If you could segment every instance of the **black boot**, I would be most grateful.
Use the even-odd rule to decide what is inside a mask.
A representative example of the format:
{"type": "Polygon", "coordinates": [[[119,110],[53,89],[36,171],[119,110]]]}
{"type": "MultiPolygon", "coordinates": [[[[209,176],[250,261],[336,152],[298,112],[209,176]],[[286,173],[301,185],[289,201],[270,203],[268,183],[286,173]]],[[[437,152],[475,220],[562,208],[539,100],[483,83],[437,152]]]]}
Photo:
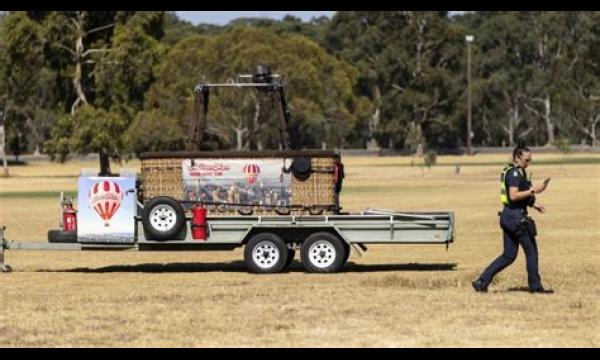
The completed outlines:
{"type": "Polygon", "coordinates": [[[485,284],[483,280],[479,279],[476,279],[478,280],[472,282],[472,285],[476,292],[487,292],[487,284],[485,284]]]}

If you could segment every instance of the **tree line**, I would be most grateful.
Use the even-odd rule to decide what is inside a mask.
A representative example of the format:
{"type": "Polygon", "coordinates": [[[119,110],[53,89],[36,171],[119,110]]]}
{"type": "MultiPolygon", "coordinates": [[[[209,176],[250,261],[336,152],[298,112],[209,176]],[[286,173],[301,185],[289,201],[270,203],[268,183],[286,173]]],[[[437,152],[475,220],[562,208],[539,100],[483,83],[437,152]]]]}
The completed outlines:
{"type": "MultiPolygon", "coordinates": [[[[432,150],[464,147],[466,137],[467,87],[465,35],[472,35],[472,143],[477,146],[510,146],[520,139],[532,145],[579,144],[598,145],[600,116],[600,12],[470,12],[449,17],[448,12],[376,11],[341,12],[304,22],[290,15],[282,20],[239,18],[223,26],[188,23],[171,12],[102,11],[36,12],[4,12],[0,17],[0,109],[5,127],[8,151],[16,155],[26,151],[40,151],[64,162],[73,153],[99,153],[103,171],[110,171],[110,159],[118,160],[151,150],[182,150],[185,144],[195,85],[201,82],[224,82],[263,63],[283,77],[292,122],[299,130],[300,142],[304,148],[352,148],[381,147],[413,151],[423,147],[432,150]]],[[[203,149],[267,149],[278,147],[276,120],[271,100],[259,92],[239,92],[221,89],[212,95],[203,149]]]]}

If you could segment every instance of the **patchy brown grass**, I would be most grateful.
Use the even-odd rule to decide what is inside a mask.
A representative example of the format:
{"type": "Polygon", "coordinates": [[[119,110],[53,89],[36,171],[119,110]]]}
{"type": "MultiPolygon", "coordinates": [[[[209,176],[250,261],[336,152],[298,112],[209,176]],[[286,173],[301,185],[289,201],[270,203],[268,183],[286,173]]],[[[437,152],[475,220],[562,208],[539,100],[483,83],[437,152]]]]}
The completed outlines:
{"type": "MultiPolygon", "coordinates": [[[[345,157],[347,178],[341,200],[346,210],[359,210],[369,207],[411,210],[448,209],[455,211],[457,220],[456,241],[447,252],[444,247],[427,245],[371,246],[363,258],[352,255],[348,266],[339,274],[320,275],[304,273],[297,259],[288,273],[264,276],[245,273],[241,248],[231,252],[70,252],[8,251],[7,260],[17,271],[0,275],[0,347],[40,346],[209,346],[242,347],[301,346],[333,347],[530,346],[599,346],[600,250],[600,164],[561,164],[533,165],[534,181],[553,176],[549,191],[539,197],[549,211],[544,215],[534,214],[539,228],[540,268],[544,283],[557,291],[551,296],[532,295],[524,291],[526,275],[522,250],[515,263],[497,277],[488,294],[475,294],[469,284],[501,250],[501,235],[498,225],[498,165],[463,166],[457,176],[452,166],[436,166],[430,170],[407,166],[412,159],[403,157],[375,158],[345,157]]],[[[16,177],[0,180],[0,225],[7,225],[9,240],[45,241],[47,229],[57,227],[59,212],[55,197],[33,197],[27,194],[46,191],[75,191],[79,168],[96,166],[95,162],[61,165],[41,163],[10,169],[16,177]],[[21,191],[23,196],[3,195],[21,191]]],[[[472,157],[439,157],[439,164],[501,162],[507,156],[479,155],[472,157]]],[[[560,159],[565,155],[536,154],[533,161],[560,159]]],[[[569,158],[591,158],[595,156],[573,154],[569,158]]]]}

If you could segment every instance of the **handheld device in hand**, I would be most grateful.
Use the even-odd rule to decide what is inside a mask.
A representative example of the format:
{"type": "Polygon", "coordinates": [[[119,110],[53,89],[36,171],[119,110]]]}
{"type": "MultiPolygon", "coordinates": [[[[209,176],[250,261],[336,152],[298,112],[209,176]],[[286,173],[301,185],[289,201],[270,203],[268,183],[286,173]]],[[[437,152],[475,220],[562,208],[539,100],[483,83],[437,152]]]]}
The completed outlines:
{"type": "Polygon", "coordinates": [[[544,180],[544,187],[547,187],[551,179],[552,178],[548,178],[544,180]]]}

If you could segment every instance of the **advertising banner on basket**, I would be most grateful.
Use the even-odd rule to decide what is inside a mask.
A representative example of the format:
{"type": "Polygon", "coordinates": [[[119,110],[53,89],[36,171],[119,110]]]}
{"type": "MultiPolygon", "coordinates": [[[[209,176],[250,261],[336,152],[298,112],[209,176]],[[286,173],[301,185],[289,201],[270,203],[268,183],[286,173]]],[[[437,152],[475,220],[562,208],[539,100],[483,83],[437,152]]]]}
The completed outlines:
{"type": "Polygon", "coordinates": [[[78,187],[78,219],[77,234],[79,242],[98,243],[134,243],[135,187],[135,178],[125,177],[80,177],[78,187]]]}
{"type": "Polygon", "coordinates": [[[249,205],[286,206],[290,204],[291,188],[291,173],[283,171],[291,166],[291,159],[185,159],[182,164],[184,188],[184,200],[237,205],[249,205]]]}

